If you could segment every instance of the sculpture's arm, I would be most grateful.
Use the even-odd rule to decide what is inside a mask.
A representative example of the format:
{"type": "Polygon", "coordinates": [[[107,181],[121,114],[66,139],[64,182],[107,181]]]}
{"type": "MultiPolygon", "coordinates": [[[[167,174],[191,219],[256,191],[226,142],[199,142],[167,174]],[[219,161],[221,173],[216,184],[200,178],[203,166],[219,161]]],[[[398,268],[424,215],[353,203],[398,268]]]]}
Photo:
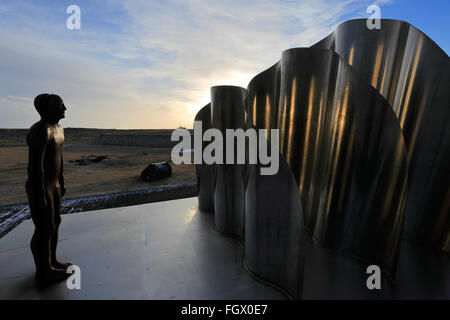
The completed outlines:
{"type": "Polygon", "coordinates": [[[31,137],[31,139],[29,161],[32,165],[30,167],[30,174],[32,182],[32,192],[35,192],[37,195],[38,201],[45,206],[47,206],[47,202],[45,192],[44,169],[44,159],[47,146],[48,137],[46,127],[45,127],[39,132],[37,137],[31,137]]]}
{"type": "Polygon", "coordinates": [[[58,175],[59,182],[61,189],[61,197],[65,195],[66,191],[64,179],[64,161],[62,151],[61,153],[61,162],[59,176],[58,175]]]}

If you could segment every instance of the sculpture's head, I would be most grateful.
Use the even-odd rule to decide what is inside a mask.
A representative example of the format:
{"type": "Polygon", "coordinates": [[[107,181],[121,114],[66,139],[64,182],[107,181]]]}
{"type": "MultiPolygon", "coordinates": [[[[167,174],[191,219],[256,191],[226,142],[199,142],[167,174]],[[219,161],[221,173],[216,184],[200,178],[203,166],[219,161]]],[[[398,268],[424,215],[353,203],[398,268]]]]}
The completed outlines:
{"type": "Polygon", "coordinates": [[[53,123],[57,123],[61,119],[65,117],[65,112],[66,108],[63,101],[61,97],[57,95],[45,93],[39,95],[35,98],[34,103],[35,107],[42,119],[48,122],[53,123]]]}

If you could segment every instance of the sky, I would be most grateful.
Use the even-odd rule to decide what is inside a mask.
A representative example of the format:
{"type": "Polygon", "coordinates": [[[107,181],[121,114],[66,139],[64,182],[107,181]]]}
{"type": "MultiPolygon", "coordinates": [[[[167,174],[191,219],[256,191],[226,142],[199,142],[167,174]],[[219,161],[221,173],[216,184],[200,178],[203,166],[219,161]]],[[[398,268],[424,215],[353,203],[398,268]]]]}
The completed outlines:
{"type": "Polygon", "coordinates": [[[450,0],[417,0],[256,0],[252,1],[232,0],[104,0],[28,0],[0,0],[0,128],[27,128],[40,119],[33,105],[34,96],[46,92],[59,94],[64,100],[67,107],[66,118],[60,122],[63,127],[138,129],[174,128],[180,126],[191,128],[196,112],[210,101],[210,87],[217,85],[235,85],[245,87],[254,76],[279,61],[282,51],[288,48],[310,46],[330,33],[340,22],[355,18],[367,18],[366,7],[376,2],[381,8],[381,17],[407,21],[424,32],[448,54],[450,49],[448,13],[450,9],[450,0]],[[72,30],[66,28],[67,6],[78,5],[81,11],[81,28],[72,30]]]}

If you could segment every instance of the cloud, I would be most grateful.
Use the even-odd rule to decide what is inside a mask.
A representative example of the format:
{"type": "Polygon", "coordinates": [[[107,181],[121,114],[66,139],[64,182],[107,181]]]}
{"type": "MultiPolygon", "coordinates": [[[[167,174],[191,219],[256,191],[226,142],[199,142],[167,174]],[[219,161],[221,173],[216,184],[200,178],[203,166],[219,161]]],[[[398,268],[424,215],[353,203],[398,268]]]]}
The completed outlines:
{"type": "Polygon", "coordinates": [[[93,1],[79,1],[82,19],[82,30],[66,30],[65,25],[65,6],[72,3],[49,2],[2,4],[0,9],[5,17],[0,23],[0,73],[0,109],[2,113],[0,127],[29,127],[34,107],[25,103],[41,92],[55,92],[62,96],[69,108],[63,126],[78,127],[129,128],[167,128],[181,125],[191,127],[196,112],[209,101],[210,86],[226,84],[246,86],[252,77],[277,61],[284,49],[291,47],[308,46],[324,37],[341,21],[365,11],[369,2],[352,0],[342,1],[323,0],[287,1],[195,1],[158,1],[128,0],[107,2],[93,1]],[[25,99],[13,100],[13,96],[25,99]]]}
{"type": "Polygon", "coordinates": [[[8,115],[8,117],[15,119],[21,119],[25,122],[31,124],[39,120],[37,113],[29,112],[31,107],[34,109],[33,104],[33,99],[28,97],[6,96],[0,96],[0,103],[2,115],[8,115]]]}

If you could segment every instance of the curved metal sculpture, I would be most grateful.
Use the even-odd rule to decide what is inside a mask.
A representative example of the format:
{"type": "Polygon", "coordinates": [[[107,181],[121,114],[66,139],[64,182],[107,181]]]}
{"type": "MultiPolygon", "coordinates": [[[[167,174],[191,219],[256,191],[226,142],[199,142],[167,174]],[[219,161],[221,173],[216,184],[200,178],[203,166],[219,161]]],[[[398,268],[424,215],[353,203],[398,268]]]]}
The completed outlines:
{"type": "Polygon", "coordinates": [[[334,32],[312,47],[333,50],[352,66],[360,75],[386,98],[396,113],[405,139],[409,163],[408,186],[405,214],[404,236],[408,239],[417,242],[428,243],[450,254],[450,171],[448,167],[450,156],[450,61],[448,55],[423,33],[412,25],[402,21],[383,19],[381,29],[367,30],[365,18],[345,22],[339,25],[334,32]]]}
{"type": "MultiPolygon", "coordinates": [[[[368,30],[364,19],[344,22],[330,35],[310,48],[295,48],[284,51],[280,61],[251,79],[247,90],[235,87],[213,87],[211,104],[212,126],[223,131],[228,128],[252,128],[265,129],[267,141],[271,140],[270,129],[280,129],[279,172],[271,177],[258,174],[260,165],[215,165],[214,205],[216,228],[220,231],[245,240],[244,263],[250,272],[296,298],[301,297],[304,252],[301,241],[304,227],[319,244],[334,251],[380,266],[391,276],[395,276],[402,235],[411,240],[430,243],[449,253],[450,245],[450,222],[449,215],[450,195],[448,162],[450,158],[449,84],[450,80],[448,56],[433,42],[417,29],[402,21],[382,20],[382,30],[368,30]]],[[[209,190],[199,187],[199,204],[209,190]]],[[[207,119],[205,106],[196,118],[207,119]]]]}
{"type": "MultiPolygon", "coordinates": [[[[236,164],[228,164],[224,162],[223,164],[215,164],[215,178],[214,201],[215,223],[215,229],[221,233],[235,237],[242,240],[244,237],[244,193],[245,187],[244,182],[245,166],[236,164]]],[[[243,129],[245,126],[245,104],[247,93],[246,89],[234,86],[217,86],[211,88],[211,107],[212,123],[211,127],[220,130],[222,137],[226,136],[226,129],[243,129]]],[[[223,151],[223,159],[226,159],[226,150],[223,151]]]]}
{"type": "MultiPolygon", "coordinates": [[[[215,170],[214,165],[209,165],[202,163],[200,164],[196,164],[197,190],[198,194],[198,206],[200,210],[207,211],[214,211],[214,197],[215,175],[215,170]]],[[[195,121],[200,121],[202,124],[202,130],[201,134],[203,137],[203,132],[211,128],[211,104],[209,103],[200,110],[195,117],[195,121]]],[[[202,154],[207,142],[202,141],[202,154]]]]}
{"type": "MultiPolygon", "coordinates": [[[[302,295],[304,257],[305,255],[303,241],[304,230],[302,205],[298,192],[298,187],[290,167],[278,150],[269,150],[279,156],[279,171],[273,175],[260,175],[261,164],[248,165],[245,193],[245,249],[244,262],[246,267],[254,276],[265,281],[279,289],[292,298],[299,299],[302,295]]],[[[268,142],[264,136],[258,136],[266,143],[268,142]]],[[[246,128],[253,128],[249,120],[246,128]]]]}
{"type": "MultiPolygon", "coordinates": [[[[210,198],[211,190],[207,188],[215,181],[213,191],[214,199],[215,229],[219,232],[244,241],[245,248],[244,263],[248,271],[257,278],[267,282],[293,298],[301,298],[304,254],[302,241],[303,233],[303,217],[301,203],[296,182],[290,168],[277,149],[268,151],[276,153],[279,158],[280,167],[278,172],[271,176],[263,176],[259,175],[261,164],[233,164],[197,165],[199,184],[199,205],[205,206],[205,199],[210,198]],[[208,167],[215,169],[207,174],[208,167]]],[[[211,89],[212,102],[201,110],[195,119],[208,124],[208,115],[212,114],[211,128],[218,129],[224,137],[226,129],[255,129],[245,114],[245,105],[248,92],[243,88],[231,86],[218,86],[211,89]]],[[[264,144],[268,142],[263,136],[257,139],[264,139],[264,144]]]]}
{"type": "Polygon", "coordinates": [[[336,54],[328,50],[301,48],[284,51],[280,62],[251,80],[248,91],[254,94],[248,97],[250,118],[267,110],[269,98],[279,96],[278,115],[265,112],[266,119],[254,125],[261,127],[277,118],[280,131],[280,149],[291,168],[298,185],[303,205],[306,228],[321,245],[339,252],[379,265],[391,274],[395,274],[403,220],[403,206],[406,188],[407,160],[403,138],[393,110],[377,91],[361,80],[357,73],[336,54]],[[267,86],[257,86],[262,81],[273,84],[268,88],[279,88],[279,93],[267,90],[267,86]],[[267,100],[257,99],[265,95],[267,100]]]}
{"type": "Polygon", "coordinates": [[[280,87],[280,64],[279,62],[257,75],[251,80],[247,88],[248,92],[248,97],[247,112],[249,118],[255,127],[260,128],[267,128],[267,137],[270,137],[270,129],[274,129],[278,128],[278,111],[280,87]]]}

